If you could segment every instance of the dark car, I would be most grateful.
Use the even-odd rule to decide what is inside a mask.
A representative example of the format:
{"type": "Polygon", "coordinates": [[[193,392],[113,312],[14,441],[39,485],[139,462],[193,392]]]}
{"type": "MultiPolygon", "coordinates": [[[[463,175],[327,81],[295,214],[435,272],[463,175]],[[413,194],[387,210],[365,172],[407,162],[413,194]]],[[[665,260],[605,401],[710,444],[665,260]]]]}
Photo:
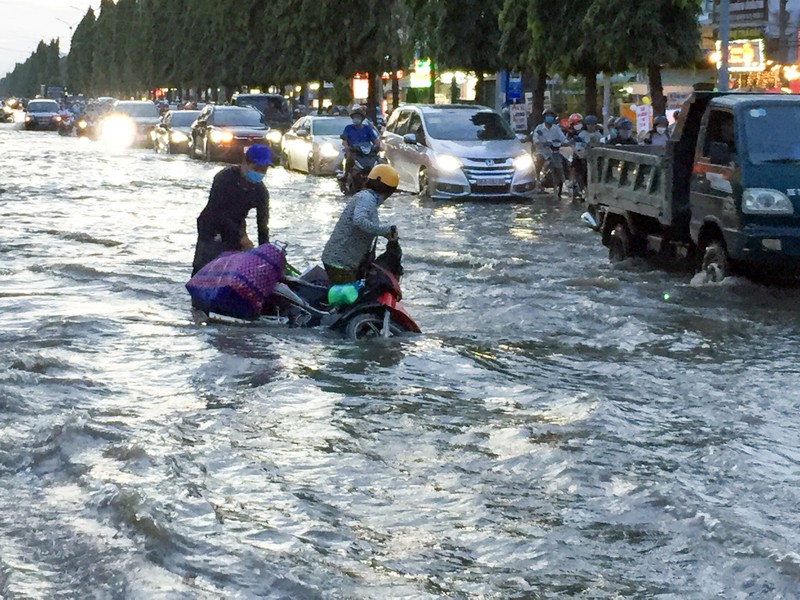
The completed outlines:
{"type": "Polygon", "coordinates": [[[140,147],[145,147],[153,144],[154,131],[160,120],[160,115],[157,106],[149,101],[117,101],[114,106],[114,114],[130,118],[135,125],[136,130],[135,137],[133,144],[140,147]]]}
{"type": "Polygon", "coordinates": [[[245,150],[255,144],[265,144],[269,128],[264,124],[262,113],[252,107],[224,106],[208,105],[203,109],[191,128],[190,155],[210,161],[240,162],[245,150]]]}
{"type": "Polygon", "coordinates": [[[61,120],[59,114],[59,104],[53,100],[41,99],[36,99],[29,102],[26,111],[24,122],[24,126],[26,130],[57,130],[59,124],[61,120]]]}
{"type": "Polygon", "coordinates": [[[257,109],[264,115],[263,122],[270,127],[270,132],[267,138],[267,143],[275,157],[279,157],[283,133],[290,129],[295,119],[290,106],[285,97],[280,94],[238,94],[233,97],[233,103],[237,106],[251,106],[257,109]]]}
{"type": "Polygon", "coordinates": [[[154,146],[156,151],[168,154],[189,154],[191,134],[192,134],[191,126],[200,114],[199,110],[170,110],[163,116],[161,121],[155,130],[155,137],[154,146]]]}

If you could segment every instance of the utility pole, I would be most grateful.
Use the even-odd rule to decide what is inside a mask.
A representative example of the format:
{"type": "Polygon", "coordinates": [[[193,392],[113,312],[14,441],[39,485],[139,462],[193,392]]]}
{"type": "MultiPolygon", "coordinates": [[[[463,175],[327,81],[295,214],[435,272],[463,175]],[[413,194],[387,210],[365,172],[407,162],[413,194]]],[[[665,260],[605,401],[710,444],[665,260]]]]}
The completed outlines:
{"type": "Polygon", "coordinates": [[[780,57],[779,61],[784,64],[787,64],[794,61],[789,61],[789,41],[787,37],[787,33],[789,18],[789,14],[787,8],[788,0],[780,0],[779,19],[779,51],[780,57]]]}
{"type": "Polygon", "coordinates": [[[729,60],[730,28],[730,0],[720,0],[719,12],[719,34],[721,57],[721,62],[718,74],[718,83],[717,87],[719,91],[726,92],[729,88],[729,72],[728,74],[729,60]]]}

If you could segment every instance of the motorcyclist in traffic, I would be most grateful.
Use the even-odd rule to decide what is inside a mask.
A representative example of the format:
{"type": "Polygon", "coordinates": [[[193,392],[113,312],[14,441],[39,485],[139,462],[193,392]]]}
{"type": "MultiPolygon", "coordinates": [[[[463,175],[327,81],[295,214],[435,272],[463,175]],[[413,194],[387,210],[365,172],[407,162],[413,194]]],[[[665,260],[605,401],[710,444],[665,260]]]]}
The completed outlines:
{"type": "Polygon", "coordinates": [[[239,251],[252,248],[253,244],[246,235],[246,218],[251,209],[255,207],[259,245],[269,242],[269,194],[263,182],[266,171],[272,163],[271,151],[267,146],[256,144],[248,149],[241,164],[224,168],[214,178],[207,204],[197,219],[198,236],[193,264],[193,276],[204,266],[226,251],[239,251]]]}
{"type": "Polygon", "coordinates": [[[637,145],[638,143],[633,133],[633,123],[628,117],[621,117],[616,120],[614,128],[617,134],[606,142],[608,145],[637,145]]]}
{"type": "Polygon", "coordinates": [[[355,194],[344,209],[322,253],[323,264],[332,284],[351,283],[360,278],[374,248],[375,237],[382,236],[392,240],[397,239],[397,228],[381,223],[378,214],[378,207],[395,192],[399,183],[399,176],[393,167],[385,164],[378,164],[369,173],[364,189],[355,194]]]}
{"type": "Polygon", "coordinates": [[[665,146],[669,138],[668,129],[669,124],[666,116],[659,116],[654,119],[654,125],[643,140],[644,144],[659,146],[665,146]]]}
{"type": "MultiPolygon", "coordinates": [[[[540,176],[543,167],[549,160],[552,164],[552,168],[559,182],[563,184],[564,177],[563,162],[560,155],[554,156],[553,144],[566,145],[568,141],[563,131],[557,122],[557,114],[552,109],[545,109],[543,112],[543,123],[539,124],[532,132],[531,137],[536,152],[537,172],[540,176]]],[[[560,189],[560,183],[557,185],[560,189]]]]}
{"type": "Polygon", "coordinates": [[[361,108],[357,108],[352,111],[350,115],[352,122],[346,126],[341,136],[345,155],[344,173],[344,177],[348,178],[352,176],[351,174],[355,159],[354,153],[358,144],[369,142],[374,144],[376,151],[380,148],[379,140],[377,131],[369,125],[365,124],[365,113],[361,108]]]}
{"type": "Polygon", "coordinates": [[[582,194],[582,190],[586,188],[587,168],[587,149],[591,142],[591,137],[588,131],[584,127],[584,123],[582,115],[578,113],[573,113],[568,119],[569,128],[567,134],[570,146],[572,147],[571,177],[573,187],[578,185],[578,189],[573,189],[573,195],[582,194]]]}
{"type": "Polygon", "coordinates": [[[585,130],[588,136],[590,145],[595,145],[601,143],[602,135],[601,131],[598,128],[598,120],[596,116],[592,115],[587,115],[584,119],[585,130]]]}

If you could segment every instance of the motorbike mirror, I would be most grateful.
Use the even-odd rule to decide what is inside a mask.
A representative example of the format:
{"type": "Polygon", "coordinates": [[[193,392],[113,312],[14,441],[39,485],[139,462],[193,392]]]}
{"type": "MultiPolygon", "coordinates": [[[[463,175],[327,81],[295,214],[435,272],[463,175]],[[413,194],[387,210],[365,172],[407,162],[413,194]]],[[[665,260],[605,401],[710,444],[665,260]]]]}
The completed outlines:
{"type": "Polygon", "coordinates": [[[580,218],[583,224],[589,228],[595,231],[599,231],[599,225],[593,215],[588,212],[584,212],[580,218]]]}
{"type": "Polygon", "coordinates": [[[403,136],[403,139],[404,143],[408,144],[415,145],[419,143],[417,137],[418,136],[414,133],[408,133],[403,136]]]}

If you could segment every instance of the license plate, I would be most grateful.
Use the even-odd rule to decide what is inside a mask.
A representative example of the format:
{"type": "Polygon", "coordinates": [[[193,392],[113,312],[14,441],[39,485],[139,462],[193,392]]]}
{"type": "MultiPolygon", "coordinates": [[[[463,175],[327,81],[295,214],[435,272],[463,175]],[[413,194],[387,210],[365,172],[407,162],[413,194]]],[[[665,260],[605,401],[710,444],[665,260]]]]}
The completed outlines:
{"type": "Polygon", "coordinates": [[[499,186],[503,186],[506,184],[506,180],[503,178],[483,178],[477,180],[477,185],[482,186],[493,186],[491,187],[499,186]]]}

